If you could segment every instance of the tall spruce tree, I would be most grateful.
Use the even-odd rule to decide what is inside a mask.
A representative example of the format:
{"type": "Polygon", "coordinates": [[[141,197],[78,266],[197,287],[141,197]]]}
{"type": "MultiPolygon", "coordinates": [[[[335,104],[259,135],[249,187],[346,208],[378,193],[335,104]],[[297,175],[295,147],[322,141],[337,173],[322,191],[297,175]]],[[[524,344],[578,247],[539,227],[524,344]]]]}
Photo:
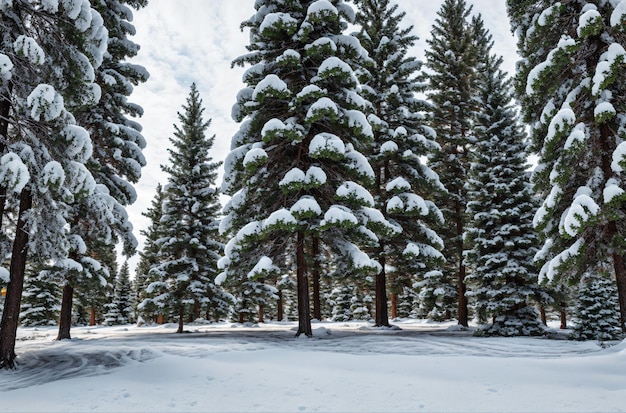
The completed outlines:
{"type": "Polygon", "coordinates": [[[472,8],[463,0],[444,0],[431,31],[432,38],[427,41],[429,48],[426,52],[427,78],[427,94],[434,106],[430,125],[435,129],[441,150],[430,157],[430,166],[439,176],[448,191],[439,193],[436,202],[443,212],[445,223],[439,231],[444,241],[447,262],[438,280],[432,278],[428,281],[439,285],[432,290],[438,304],[437,312],[445,311],[449,315],[454,312],[453,306],[456,301],[456,314],[460,325],[468,326],[468,308],[465,279],[467,271],[463,253],[465,247],[463,239],[467,224],[466,209],[468,199],[466,185],[470,164],[470,148],[474,141],[473,121],[476,105],[478,59],[488,46],[488,39],[479,24],[480,20],[472,22],[469,18],[472,8]],[[456,295],[451,295],[451,285],[456,285],[456,295]]]}
{"type": "Polygon", "coordinates": [[[366,188],[374,180],[374,172],[363,154],[374,135],[364,113],[372,105],[358,94],[358,82],[355,71],[360,69],[367,54],[356,37],[343,34],[348,22],[354,22],[354,11],[342,0],[295,1],[289,0],[259,0],[255,5],[257,12],[241,26],[250,28],[250,53],[236,60],[235,64],[252,64],[243,79],[248,86],[239,93],[233,114],[236,121],[244,121],[238,133],[234,136],[225,167],[224,192],[234,197],[226,208],[222,229],[231,235],[221,267],[225,270],[219,278],[228,282],[275,279],[294,267],[296,273],[298,297],[298,334],[311,335],[309,292],[309,273],[317,270],[306,265],[319,263],[312,248],[304,248],[317,240],[320,251],[331,251],[335,273],[355,276],[379,271],[379,264],[363,251],[379,240],[374,232],[392,232],[400,230],[387,222],[381,212],[374,208],[374,199],[366,188]]]}
{"type": "Polygon", "coordinates": [[[619,298],[622,329],[626,320],[626,266],[624,260],[626,249],[625,191],[626,143],[626,102],[622,98],[626,90],[626,78],[623,74],[626,58],[624,30],[626,19],[622,2],[612,1],[591,2],[581,0],[557,3],[526,0],[508,2],[508,14],[519,39],[518,48],[523,59],[518,66],[516,88],[522,104],[524,119],[531,127],[532,149],[540,156],[534,176],[535,188],[544,200],[535,217],[535,225],[542,234],[545,245],[536,258],[542,266],[539,277],[548,279],[552,284],[577,283],[583,274],[603,268],[612,268],[606,275],[615,279],[619,298]]]}
{"type": "Polygon", "coordinates": [[[157,241],[161,262],[149,270],[157,278],[148,288],[159,295],[152,299],[157,305],[174,309],[178,316],[178,333],[182,333],[186,315],[197,319],[202,309],[210,309],[223,314],[227,313],[229,305],[229,296],[213,282],[217,274],[217,262],[224,247],[216,238],[219,224],[218,215],[220,209],[219,192],[215,186],[217,170],[221,163],[212,161],[209,152],[216,136],[207,137],[206,133],[211,121],[202,119],[204,110],[196,85],[192,84],[190,93],[183,108],[183,113],[178,114],[180,126],[175,125],[174,137],[169,139],[174,148],[168,149],[170,163],[161,167],[168,175],[168,182],[164,189],[164,198],[161,221],[162,237],[157,241]]]}
{"type": "Polygon", "coordinates": [[[45,277],[40,277],[40,271],[45,267],[40,263],[32,263],[27,266],[20,317],[20,324],[24,326],[49,326],[57,324],[61,301],[59,285],[52,279],[45,277]]]}
{"type": "MultiPolygon", "coordinates": [[[[24,276],[29,248],[36,251],[40,259],[50,259],[68,267],[74,265],[69,256],[72,251],[82,250],[85,244],[79,235],[67,231],[67,226],[73,224],[72,204],[79,203],[95,194],[95,181],[85,165],[92,153],[92,143],[87,131],[77,123],[75,115],[81,107],[93,105],[99,100],[100,89],[95,83],[95,69],[101,64],[107,44],[107,33],[100,14],[91,7],[88,1],[58,3],[54,1],[42,3],[34,1],[5,2],[0,5],[0,23],[3,28],[0,43],[0,104],[2,145],[0,194],[17,196],[15,213],[17,224],[11,248],[7,242],[1,249],[11,251],[10,278],[0,330],[0,367],[14,368],[16,333],[23,287],[24,276]]],[[[4,215],[9,202],[6,195],[0,198],[0,216],[4,215]]]]}
{"type": "Polygon", "coordinates": [[[387,269],[394,268],[391,294],[398,294],[404,286],[412,285],[414,277],[424,275],[433,265],[442,260],[443,240],[430,228],[435,224],[440,224],[440,210],[428,199],[433,190],[444,190],[437,175],[420,159],[439,150],[434,130],[426,125],[425,112],[430,111],[430,105],[424,101],[416,98],[416,94],[423,91],[425,86],[416,80],[422,64],[414,57],[408,56],[408,51],[418,38],[411,34],[413,27],[400,28],[400,24],[407,13],[398,11],[398,5],[391,5],[388,0],[360,0],[356,3],[361,7],[356,18],[361,27],[359,35],[362,44],[374,62],[374,67],[362,78],[364,95],[373,104],[373,111],[369,118],[374,126],[374,144],[368,155],[375,174],[375,199],[377,207],[402,231],[393,233],[391,237],[380,237],[378,245],[378,259],[381,264],[381,269],[376,278],[376,299],[375,325],[388,327],[387,298],[387,269]]]}
{"type": "Polygon", "coordinates": [[[469,296],[474,298],[474,304],[481,319],[489,318],[494,321],[480,332],[489,335],[540,335],[543,331],[534,308],[527,301],[539,293],[533,259],[537,251],[538,237],[532,225],[535,208],[532,191],[527,173],[527,137],[518,121],[512,102],[512,86],[501,69],[502,58],[487,54],[480,64],[481,78],[479,85],[478,104],[480,108],[476,115],[474,128],[476,139],[471,155],[471,168],[469,173],[467,210],[469,219],[466,240],[468,249],[466,253],[467,260],[474,270],[466,279],[469,287],[469,296]]]}

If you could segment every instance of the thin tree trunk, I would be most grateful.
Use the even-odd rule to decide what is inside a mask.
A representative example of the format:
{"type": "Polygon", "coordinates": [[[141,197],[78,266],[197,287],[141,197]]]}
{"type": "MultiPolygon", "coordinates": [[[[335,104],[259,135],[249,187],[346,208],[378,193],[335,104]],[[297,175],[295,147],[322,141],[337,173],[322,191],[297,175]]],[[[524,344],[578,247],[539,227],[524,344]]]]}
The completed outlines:
{"type": "Polygon", "coordinates": [[[624,259],[624,257],[614,252],[613,257],[613,261],[617,287],[618,293],[618,297],[620,312],[620,319],[621,323],[622,331],[626,333],[626,265],[624,259]]]}
{"type": "Polygon", "coordinates": [[[562,303],[562,307],[563,306],[560,311],[560,329],[566,329],[567,327],[567,315],[564,307],[564,303],[562,303]]]}
{"type": "Polygon", "coordinates": [[[63,291],[61,307],[59,322],[59,329],[57,337],[57,340],[71,339],[70,331],[71,327],[71,323],[73,300],[73,294],[74,288],[71,280],[67,280],[64,286],[63,291]]]}
{"type": "Polygon", "coordinates": [[[162,325],[164,322],[164,315],[160,313],[158,315],[157,313],[157,318],[156,320],[157,324],[162,325]]]}
{"type": "Polygon", "coordinates": [[[307,337],[312,337],[312,333],[310,313],[309,293],[308,282],[308,278],[305,269],[304,236],[302,231],[297,232],[296,259],[297,290],[298,302],[298,329],[295,337],[297,337],[304,333],[307,337]]]}
{"type": "Polygon", "coordinates": [[[29,188],[25,188],[20,195],[19,215],[13,247],[10,266],[10,280],[8,284],[2,317],[0,324],[0,368],[9,368],[11,369],[15,367],[15,351],[16,335],[18,326],[24,280],[24,276],[27,257],[27,248],[29,237],[24,217],[25,213],[31,209],[32,205],[32,196],[29,188]]]}
{"type": "Polygon", "coordinates": [[[263,323],[264,321],[264,306],[263,304],[259,304],[258,307],[258,323],[263,323]]]}
{"type": "MultiPolygon", "coordinates": [[[[388,316],[386,289],[385,258],[381,252],[380,257],[381,271],[377,274],[375,286],[376,290],[375,295],[375,325],[388,327],[390,326],[388,316]]],[[[382,243],[381,245],[381,251],[382,249],[382,243]]]]}
{"type": "Polygon", "coordinates": [[[183,333],[184,323],[184,315],[185,311],[184,310],[184,306],[181,304],[179,307],[179,315],[178,328],[176,332],[177,334],[183,333]]]}
{"type": "Polygon", "coordinates": [[[313,299],[313,318],[321,321],[322,318],[321,311],[320,284],[319,257],[320,250],[319,247],[319,237],[313,237],[312,244],[312,254],[313,258],[312,275],[313,299]]]}
{"type": "Polygon", "coordinates": [[[540,315],[541,321],[544,326],[547,326],[547,319],[545,307],[541,304],[539,305],[540,315]]]}
{"type": "Polygon", "coordinates": [[[277,294],[278,295],[277,308],[277,319],[278,321],[282,321],[284,317],[283,300],[283,295],[282,290],[279,290],[277,294]]]}
{"type": "Polygon", "coordinates": [[[95,308],[91,308],[90,311],[90,320],[89,325],[91,326],[95,326],[96,324],[96,310],[95,308]]]}

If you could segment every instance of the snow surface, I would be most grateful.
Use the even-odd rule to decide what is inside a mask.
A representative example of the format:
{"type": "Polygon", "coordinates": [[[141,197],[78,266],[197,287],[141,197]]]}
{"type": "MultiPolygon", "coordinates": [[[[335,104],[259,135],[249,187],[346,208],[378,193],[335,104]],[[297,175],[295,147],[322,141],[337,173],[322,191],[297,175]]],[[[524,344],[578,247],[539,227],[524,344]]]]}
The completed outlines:
{"type": "Polygon", "coordinates": [[[450,323],[430,323],[413,320],[397,320],[398,329],[377,329],[367,322],[313,323],[314,338],[294,338],[296,322],[270,322],[257,325],[195,323],[185,326],[188,334],[174,334],[176,325],[151,326],[81,327],[72,329],[73,340],[55,341],[56,327],[19,328],[17,341],[18,369],[0,373],[1,411],[22,412],[144,412],[148,411],[197,412],[316,412],[405,412],[409,411],[556,412],[623,411],[626,387],[622,379],[626,361],[626,341],[604,349],[596,343],[536,338],[478,338],[450,323]]]}

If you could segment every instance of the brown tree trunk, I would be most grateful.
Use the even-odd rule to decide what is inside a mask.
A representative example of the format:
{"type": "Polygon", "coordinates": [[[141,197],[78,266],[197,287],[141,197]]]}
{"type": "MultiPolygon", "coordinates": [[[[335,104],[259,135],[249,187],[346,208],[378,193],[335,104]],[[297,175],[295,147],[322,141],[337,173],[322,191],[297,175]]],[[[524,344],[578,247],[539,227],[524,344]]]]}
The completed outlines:
{"type": "Polygon", "coordinates": [[[32,208],[32,196],[29,189],[25,188],[20,195],[19,215],[13,247],[9,271],[10,275],[10,280],[7,286],[6,295],[2,317],[0,324],[0,368],[15,368],[15,350],[16,336],[19,320],[24,280],[24,276],[27,257],[27,248],[29,236],[24,215],[32,208]]]}
{"type": "Polygon", "coordinates": [[[312,273],[313,301],[313,318],[321,321],[322,318],[321,311],[320,284],[319,257],[320,250],[319,249],[319,237],[313,237],[312,244],[312,254],[313,258],[312,273]]]}
{"type": "Polygon", "coordinates": [[[309,296],[308,279],[305,269],[304,236],[303,232],[299,231],[297,234],[296,257],[297,292],[298,302],[298,329],[295,337],[297,337],[304,333],[307,337],[312,337],[309,296]]]}
{"type": "Polygon", "coordinates": [[[547,320],[546,311],[544,306],[540,304],[539,306],[540,316],[541,321],[544,326],[547,326],[547,320]]]}
{"type": "Polygon", "coordinates": [[[72,310],[73,302],[73,292],[74,288],[71,283],[71,280],[67,280],[64,286],[63,291],[61,307],[59,322],[59,329],[57,337],[57,340],[71,339],[70,331],[71,327],[72,310]]]}
{"type": "Polygon", "coordinates": [[[177,334],[183,333],[184,323],[184,314],[185,316],[184,306],[181,304],[179,307],[179,313],[178,328],[176,332],[177,334]]]}
{"type": "Polygon", "coordinates": [[[264,306],[263,304],[259,304],[258,307],[258,323],[263,323],[264,321],[264,306]]]}
{"type": "Polygon", "coordinates": [[[157,314],[157,318],[156,320],[157,324],[162,325],[164,322],[164,318],[163,314],[157,314]]]}
{"type": "Polygon", "coordinates": [[[245,322],[244,314],[243,312],[239,312],[239,323],[242,324],[245,322]]]}
{"type": "Polygon", "coordinates": [[[618,297],[620,312],[620,319],[621,323],[622,331],[626,333],[626,265],[624,259],[624,257],[614,252],[613,257],[613,261],[617,287],[618,293],[618,297]]]}
{"type": "Polygon", "coordinates": [[[90,311],[90,320],[89,325],[91,326],[95,326],[96,324],[96,310],[95,308],[91,308],[90,311]]]}
{"type": "Polygon", "coordinates": [[[562,303],[562,307],[560,311],[560,329],[566,329],[567,327],[567,315],[565,310],[564,303],[562,303]]]}
{"type": "Polygon", "coordinates": [[[391,293],[391,318],[394,319],[397,317],[397,294],[395,293],[391,293]]]}
{"type": "Polygon", "coordinates": [[[388,327],[390,326],[388,316],[386,289],[385,258],[382,253],[382,243],[381,245],[381,252],[380,257],[381,271],[377,274],[375,286],[376,290],[375,295],[375,325],[388,327]]]}
{"type": "Polygon", "coordinates": [[[283,295],[281,290],[279,290],[277,294],[278,295],[277,308],[277,320],[279,321],[283,321],[284,316],[283,301],[283,295]]]}

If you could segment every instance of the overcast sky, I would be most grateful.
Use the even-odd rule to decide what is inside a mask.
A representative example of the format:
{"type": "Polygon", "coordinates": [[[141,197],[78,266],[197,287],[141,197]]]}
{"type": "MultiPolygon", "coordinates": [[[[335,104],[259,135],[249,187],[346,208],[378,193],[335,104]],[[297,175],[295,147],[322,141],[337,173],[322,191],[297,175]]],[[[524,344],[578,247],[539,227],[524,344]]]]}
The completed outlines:
{"type": "MultiPolygon", "coordinates": [[[[144,239],[139,235],[139,230],[148,227],[149,221],[140,214],[146,211],[154,197],[156,187],[159,182],[165,185],[167,178],[159,166],[168,162],[167,148],[173,132],[173,124],[178,123],[177,114],[181,110],[193,81],[197,84],[205,109],[205,117],[213,119],[208,134],[217,136],[211,155],[215,160],[223,160],[229,150],[231,138],[240,126],[229,117],[237,93],[243,86],[241,79],[244,68],[230,68],[232,60],[245,53],[248,42],[248,31],[240,32],[240,23],[254,14],[254,0],[150,0],[147,7],[135,13],[134,23],[137,33],[132,39],[141,46],[140,54],[132,62],[143,66],[151,73],[148,82],[137,87],[130,99],[143,107],[145,114],[139,121],[143,127],[143,134],[148,144],[144,152],[148,165],[143,169],[141,181],[136,185],[139,200],[127,210],[139,241],[139,249],[143,248],[144,239]]],[[[468,4],[473,4],[473,12],[481,14],[495,41],[495,52],[505,57],[504,68],[512,75],[516,61],[515,40],[510,32],[504,1],[484,0],[468,0],[468,4]]],[[[395,0],[401,9],[407,12],[403,26],[414,25],[415,34],[421,38],[412,53],[422,61],[432,23],[443,0],[395,0]]],[[[130,262],[133,269],[138,259],[136,255],[130,262]]],[[[221,176],[217,184],[221,184],[221,176]]]]}

